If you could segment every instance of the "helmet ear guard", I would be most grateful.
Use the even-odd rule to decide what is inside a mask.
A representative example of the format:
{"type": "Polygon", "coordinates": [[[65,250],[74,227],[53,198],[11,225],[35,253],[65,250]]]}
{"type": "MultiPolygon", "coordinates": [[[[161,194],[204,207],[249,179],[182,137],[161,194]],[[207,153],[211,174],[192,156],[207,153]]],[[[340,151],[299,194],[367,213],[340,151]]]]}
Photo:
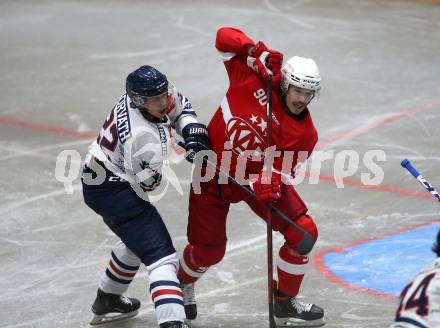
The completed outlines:
{"type": "Polygon", "coordinates": [[[321,78],[320,74],[319,69],[316,63],[313,59],[296,56],[294,56],[287,61],[283,66],[281,71],[282,73],[281,88],[283,93],[286,93],[290,85],[305,89],[314,91],[314,95],[313,98],[315,102],[318,101],[320,93],[321,85],[321,78]]]}
{"type": "Polygon", "coordinates": [[[145,102],[145,97],[142,97],[138,95],[132,94],[131,96],[129,93],[130,98],[135,106],[138,107],[142,106],[145,102]]]}

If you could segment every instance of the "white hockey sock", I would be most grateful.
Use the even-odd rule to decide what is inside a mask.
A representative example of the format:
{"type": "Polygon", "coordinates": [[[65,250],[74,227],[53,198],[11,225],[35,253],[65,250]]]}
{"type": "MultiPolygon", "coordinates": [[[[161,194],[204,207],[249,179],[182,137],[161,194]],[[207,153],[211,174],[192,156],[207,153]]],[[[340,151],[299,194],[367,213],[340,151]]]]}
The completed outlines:
{"type": "Polygon", "coordinates": [[[127,248],[125,244],[120,240],[112,249],[111,258],[105,272],[101,277],[99,288],[106,293],[118,294],[119,295],[125,293],[138,270],[141,262],[139,258],[127,248]]]}
{"type": "Polygon", "coordinates": [[[147,267],[149,273],[150,289],[150,294],[156,310],[156,316],[159,324],[169,321],[184,321],[185,317],[183,302],[183,293],[177,275],[178,260],[175,253],[162,259],[147,267]]]}

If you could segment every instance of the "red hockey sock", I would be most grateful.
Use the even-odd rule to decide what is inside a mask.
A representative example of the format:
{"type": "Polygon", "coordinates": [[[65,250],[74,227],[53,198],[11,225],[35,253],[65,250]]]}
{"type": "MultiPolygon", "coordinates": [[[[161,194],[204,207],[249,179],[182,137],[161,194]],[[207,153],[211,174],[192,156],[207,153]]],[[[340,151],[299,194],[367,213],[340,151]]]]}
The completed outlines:
{"type": "Polygon", "coordinates": [[[189,244],[185,247],[182,258],[181,256],[180,263],[178,274],[178,277],[181,283],[186,284],[193,283],[199,279],[208,268],[207,267],[199,266],[195,261],[193,255],[193,246],[189,244]]]}
{"type": "Polygon", "coordinates": [[[303,256],[295,255],[288,251],[286,246],[283,246],[280,250],[279,255],[279,259],[277,267],[278,277],[278,288],[281,292],[287,296],[295,296],[298,294],[304,275],[306,266],[308,262],[308,256],[303,256]]]}

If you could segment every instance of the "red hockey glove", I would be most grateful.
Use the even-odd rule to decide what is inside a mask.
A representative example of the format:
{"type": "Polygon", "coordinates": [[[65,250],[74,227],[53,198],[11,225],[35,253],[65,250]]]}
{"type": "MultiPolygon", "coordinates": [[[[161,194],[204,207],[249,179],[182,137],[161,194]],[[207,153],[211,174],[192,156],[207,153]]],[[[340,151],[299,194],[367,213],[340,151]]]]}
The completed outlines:
{"type": "Polygon", "coordinates": [[[269,74],[271,74],[264,64],[265,58],[262,57],[267,57],[268,53],[267,52],[258,58],[248,57],[248,66],[252,69],[260,76],[265,80],[268,80],[269,76],[269,74]]]}
{"type": "Polygon", "coordinates": [[[280,52],[272,50],[270,50],[269,55],[266,61],[266,66],[272,71],[274,75],[278,75],[280,73],[283,62],[283,54],[280,52]]]}
{"type": "Polygon", "coordinates": [[[271,177],[267,176],[265,172],[262,171],[257,179],[250,181],[250,187],[254,192],[258,201],[260,201],[264,203],[268,203],[274,200],[280,199],[281,195],[281,177],[280,173],[272,172],[271,177]]]}
{"type": "Polygon", "coordinates": [[[269,52],[270,50],[262,41],[258,41],[252,49],[250,54],[256,58],[260,57],[263,52],[269,52]]]}
{"type": "Polygon", "coordinates": [[[269,78],[269,74],[275,75],[279,74],[282,66],[283,58],[283,54],[277,51],[267,48],[265,44],[261,40],[251,49],[251,54],[254,58],[252,65],[253,70],[257,72],[261,76],[265,79],[269,78]]]}

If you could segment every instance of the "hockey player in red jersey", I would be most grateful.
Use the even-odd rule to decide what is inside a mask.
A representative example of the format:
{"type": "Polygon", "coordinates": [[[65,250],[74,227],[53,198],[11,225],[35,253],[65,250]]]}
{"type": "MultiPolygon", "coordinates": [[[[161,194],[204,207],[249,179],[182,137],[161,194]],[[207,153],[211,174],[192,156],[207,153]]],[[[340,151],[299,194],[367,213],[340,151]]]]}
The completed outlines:
{"type": "MultiPolygon", "coordinates": [[[[184,288],[185,311],[188,319],[194,319],[197,314],[193,284],[213,265],[221,261],[226,250],[226,221],[230,203],[245,201],[257,215],[266,220],[267,210],[266,204],[270,202],[311,235],[314,243],[318,236],[317,228],[304,203],[291,184],[285,183],[285,168],[289,166],[288,176],[297,163],[299,151],[309,155],[319,139],[308,108],[309,103],[319,97],[321,79],[317,65],[312,59],[294,56],[283,65],[283,56],[280,52],[268,49],[262,41],[256,43],[241,31],[234,28],[222,28],[217,31],[216,46],[222,57],[229,79],[229,88],[208,126],[209,138],[220,165],[224,150],[233,149],[229,174],[237,179],[238,171],[244,171],[245,178],[256,195],[256,199],[249,197],[243,190],[232,184],[221,184],[217,178],[200,184],[201,194],[191,188],[189,206],[188,243],[180,260],[179,278],[184,288]],[[266,85],[269,74],[273,74],[272,107],[272,143],[282,155],[275,158],[270,179],[263,174],[264,152],[266,147],[267,127],[266,106],[267,102],[266,85]],[[245,158],[245,167],[241,164],[245,158]]],[[[286,241],[279,251],[279,259],[277,264],[278,284],[275,291],[274,314],[278,326],[302,326],[315,327],[324,325],[324,311],[318,306],[300,301],[297,297],[308,260],[308,253],[300,252],[298,246],[305,235],[273,213],[272,218],[273,230],[280,232],[286,241]]]]}

